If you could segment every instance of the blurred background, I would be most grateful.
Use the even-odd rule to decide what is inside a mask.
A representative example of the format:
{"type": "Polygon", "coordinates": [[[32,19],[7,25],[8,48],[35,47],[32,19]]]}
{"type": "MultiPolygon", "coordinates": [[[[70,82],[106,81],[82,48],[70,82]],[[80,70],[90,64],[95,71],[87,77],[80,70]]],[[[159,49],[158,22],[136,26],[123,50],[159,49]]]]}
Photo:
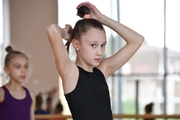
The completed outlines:
{"type": "MultiPolygon", "coordinates": [[[[120,69],[110,77],[108,78],[107,82],[109,87],[113,114],[144,114],[144,108],[148,103],[153,103],[154,107],[153,112],[155,114],[180,114],[180,48],[179,43],[180,37],[179,33],[180,23],[180,17],[179,13],[180,9],[180,0],[96,0],[88,0],[92,3],[104,14],[109,17],[116,20],[138,32],[145,37],[145,42],[135,55],[120,69]]],[[[60,99],[64,107],[63,114],[68,115],[70,114],[63,92],[61,84],[61,79],[58,74],[54,62],[54,57],[47,39],[46,28],[50,23],[54,23],[64,27],[65,24],[70,24],[74,27],[75,22],[80,19],[76,14],[77,13],[76,6],[80,3],[85,1],[82,0],[4,0],[0,0],[0,74],[0,87],[8,82],[8,77],[3,73],[4,57],[6,55],[5,48],[8,45],[12,45],[15,50],[19,50],[27,54],[30,59],[30,67],[29,76],[24,84],[27,88],[34,90],[36,94],[43,93],[56,89],[54,94],[53,105],[60,99]]],[[[105,26],[108,43],[106,49],[105,58],[113,54],[125,44],[122,39],[122,38],[105,26]]],[[[45,100],[48,96],[45,94],[43,98],[45,100]]]]}

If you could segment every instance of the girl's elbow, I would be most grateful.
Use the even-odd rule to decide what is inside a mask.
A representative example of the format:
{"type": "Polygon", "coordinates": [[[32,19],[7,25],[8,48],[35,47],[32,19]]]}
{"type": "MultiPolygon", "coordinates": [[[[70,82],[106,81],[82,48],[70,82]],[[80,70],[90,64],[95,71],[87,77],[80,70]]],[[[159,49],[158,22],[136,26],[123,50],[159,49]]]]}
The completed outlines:
{"type": "Polygon", "coordinates": [[[140,35],[139,40],[140,47],[143,43],[145,38],[143,37],[145,36],[140,35]]]}
{"type": "Polygon", "coordinates": [[[60,34],[61,33],[60,30],[59,26],[58,26],[55,24],[50,24],[47,28],[47,33],[50,34],[60,34]]]}
{"type": "Polygon", "coordinates": [[[50,24],[49,27],[48,25],[46,29],[47,33],[49,33],[54,30],[56,25],[54,24],[50,24]]]}

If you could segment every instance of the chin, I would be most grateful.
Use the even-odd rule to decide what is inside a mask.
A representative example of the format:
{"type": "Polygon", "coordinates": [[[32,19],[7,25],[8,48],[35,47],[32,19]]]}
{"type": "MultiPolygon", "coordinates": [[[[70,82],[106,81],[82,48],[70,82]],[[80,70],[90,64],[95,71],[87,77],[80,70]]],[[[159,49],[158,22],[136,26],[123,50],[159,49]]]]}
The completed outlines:
{"type": "Polygon", "coordinates": [[[99,64],[94,64],[93,67],[96,67],[100,64],[98,63],[99,64]]]}

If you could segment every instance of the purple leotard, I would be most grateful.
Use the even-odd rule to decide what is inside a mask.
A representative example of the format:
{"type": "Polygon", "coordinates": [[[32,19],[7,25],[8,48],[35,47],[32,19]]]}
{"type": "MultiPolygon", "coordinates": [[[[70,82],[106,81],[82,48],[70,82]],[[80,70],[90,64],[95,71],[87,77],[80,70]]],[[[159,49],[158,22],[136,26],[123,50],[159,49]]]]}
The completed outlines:
{"type": "Polygon", "coordinates": [[[2,87],[4,91],[4,98],[3,102],[0,103],[0,120],[30,120],[30,110],[32,102],[32,100],[28,90],[26,89],[28,88],[22,87],[25,89],[26,93],[26,97],[23,99],[15,99],[10,93],[8,89],[4,86],[2,87]]]}

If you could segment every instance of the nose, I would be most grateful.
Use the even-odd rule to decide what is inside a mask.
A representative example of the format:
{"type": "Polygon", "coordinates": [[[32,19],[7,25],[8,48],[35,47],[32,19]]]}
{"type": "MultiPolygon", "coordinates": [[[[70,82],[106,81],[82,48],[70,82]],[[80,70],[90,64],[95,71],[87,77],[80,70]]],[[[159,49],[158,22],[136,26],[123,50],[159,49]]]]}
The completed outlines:
{"type": "Polygon", "coordinates": [[[25,69],[23,67],[21,71],[24,73],[25,73],[25,69]]]}
{"type": "Polygon", "coordinates": [[[22,70],[20,70],[24,73],[26,73],[27,69],[28,68],[22,67],[22,70]]]}
{"type": "Polygon", "coordinates": [[[97,54],[99,56],[103,55],[102,54],[102,51],[101,46],[99,49],[98,47],[97,54]]]}

